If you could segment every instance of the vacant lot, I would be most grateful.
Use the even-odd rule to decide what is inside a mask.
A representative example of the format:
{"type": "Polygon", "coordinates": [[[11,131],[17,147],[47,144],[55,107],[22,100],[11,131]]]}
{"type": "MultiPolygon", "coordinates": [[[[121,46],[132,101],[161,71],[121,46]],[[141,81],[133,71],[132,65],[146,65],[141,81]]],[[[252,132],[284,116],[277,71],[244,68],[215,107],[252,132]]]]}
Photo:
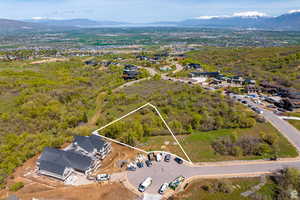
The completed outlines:
{"type": "MultiPolygon", "coordinates": [[[[213,131],[203,132],[195,132],[192,134],[184,136],[178,136],[178,138],[183,147],[193,162],[223,161],[228,160],[249,160],[256,159],[269,158],[267,155],[263,156],[238,156],[240,157],[221,155],[216,153],[211,144],[215,141],[220,137],[238,135],[236,136],[240,137],[248,135],[258,136],[262,132],[268,133],[274,135],[278,135],[278,157],[297,157],[297,151],[274,127],[267,123],[257,123],[254,127],[245,129],[226,129],[213,131]]],[[[173,151],[170,151],[177,154],[185,158],[182,152],[176,145],[176,148],[171,145],[164,145],[164,141],[174,141],[172,137],[168,136],[160,136],[156,137],[152,137],[147,141],[148,149],[158,149],[162,146],[166,146],[166,148],[169,148],[173,151]]]]}
{"type": "MultiPolygon", "coordinates": [[[[248,111],[244,106],[237,104],[227,97],[218,92],[208,92],[198,86],[192,86],[180,83],[174,83],[169,81],[157,80],[149,80],[124,88],[119,92],[110,94],[105,97],[102,106],[102,112],[98,120],[98,126],[100,127],[116,119],[149,102],[157,107],[163,117],[176,135],[182,135],[197,131],[207,131],[216,130],[224,128],[241,128],[252,127],[256,122],[256,115],[252,112],[248,111]]],[[[114,124],[106,129],[102,130],[101,134],[111,138],[117,139],[130,145],[147,146],[147,137],[158,136],[170,136],[170,133],[157,113],[152,107],[146,107],[141,110],[114,124]]],[[[151,150],[161,150],[165,148],[165,150],[172,148],[174,140],[167,140],[160,145],[161,148],[151,150]]]]}
{"type": "Polygon", "coordinates": [[[239,179],[226,179],[221,181],[217,180],[199,180],[195,181],[188,185],[185,191],[178,194],[173,197],[174,200],[229,200],[227,199],[234,200],[251,200],[248,198],[241,196],[241,193],[244,192],[248,190],[259,183],[259,178],[243,178],[239,179]],[[220,187],[219,189],[213,188],[219,183],[226,184],[225,188],[220,187]],[[229,187],[231,191],[227,192],[223,191],[219,191],[223,189],[227,190],[226,189],[226,187],[229,187]]]}

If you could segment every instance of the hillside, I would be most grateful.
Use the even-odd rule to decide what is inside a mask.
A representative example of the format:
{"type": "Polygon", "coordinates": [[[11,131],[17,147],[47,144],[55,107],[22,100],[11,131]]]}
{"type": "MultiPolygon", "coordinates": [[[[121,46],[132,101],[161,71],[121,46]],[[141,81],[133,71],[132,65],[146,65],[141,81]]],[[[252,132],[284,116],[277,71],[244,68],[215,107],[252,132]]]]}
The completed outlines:
{"type": "Polygon", "coordinates": [[[51,146],[58,147],[71,139],[73,132],[73,128],[86,123],[88,117],[95,109],[95,103],[98,93],[122,84],[124,80],[121,78],[122,68],[112,68],[108,70],[100,70],[96,67],[85,66],[80,59],[72,59],[68,61],[39,64],[30,64],[26,62],[0,62],[0,189],[4,181],[5,177],[12,173],[15,168],[47,146],[51,146]]]}
{"type": "Polygon", "coordinates": [[[127,23],[111,21],[99,21],[87,19],[73,19],[63,20],[45,19],[37,19],[35,20],[25,20],[27,21],[35,23],[42,24],[50,26],[67,27],[89,28],[94,28],[104,26],[117,26],[126,25],[127,23]]]}
{"type": "Polygon", "coordinates": [[[300,47],[272,47],[268,48],[206,48],[202,50],[189,53],[189,58],[193,61],[203,63],[214,66],[218,70],[226,74],[239,75],[246,77],[251,77],[256,79],[259,81],[265,80],[287,87],[292,87],[300,89],[300,47]]]}
{"type": "MultiPolygon", "coordinates": [[[[158,107],[170,126],[176,134],[186,134],[191,132],[191,130],[206,131],[215,130],[225,128],[241,128],[252,127],[255,123],[255,117],[252,113],[247,111],[243,106],[236,104],[229,98],[224,96],[219,93],[211,93],[197,86],[193,87],[179,83],[174,83],[166,81],[150,80],[127,88],[117,93],[108,95],[104,98],[104,102],[102,106],[102,114],[98,120],[97,126],[102,126],[111,121],[135,109],[148,102],[153,104],[158,107]],[[206,103],[211,101],[211,105],[206,103]]],[[[142,111],[131,116],[124,122],[120,122],[107,129],[102,133],[110,137],[119,139],[132,145],[135,145],[149,136],[169,135],[169,133],[162,123],[159,117],[149,108],[142,109],[142,111]]]]}
{"type": "Polygon", "coordinates": [[[18,31],[34,30],[41,29],[48,29],[49,27],[39,24],[28,22],[19,21],[15,20],[4,19],[0,19],[0,32],[18,31]]]}

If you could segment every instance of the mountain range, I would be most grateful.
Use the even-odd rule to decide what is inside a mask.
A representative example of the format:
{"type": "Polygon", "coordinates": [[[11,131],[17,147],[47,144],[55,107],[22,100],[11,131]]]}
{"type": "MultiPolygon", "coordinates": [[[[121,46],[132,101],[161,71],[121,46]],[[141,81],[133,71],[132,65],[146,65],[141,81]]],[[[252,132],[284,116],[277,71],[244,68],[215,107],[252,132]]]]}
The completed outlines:
{"type": "Polygon", "coordinates": [[[284,14],[277,17],[259,16],[245,16],[219,17],[192,19],[179,22],[180,27],[181,26],[206,27],[209,28],[221,28],[248,29],[271,30],[275,30],[279,31],[286,30],[300,30],[300,12],[294,12],[292,13],[284,14]]]}
{"type": "Polygon", "coordinates": [[[0,19],[0,32],[20,31],[31,30],[47,31],[48,30],[64,30],[84,28],[114,27],[146,26],[164,26],[187,27],[212,28],[242,29],[272,30],[281,31],[289,30],[294,31],[300,31],[300,11],[284,14],[277,17],[271,17],[258,15],[244,16],[216,16],[208,17],[210,16],[195,18],[177,22],[167,21],[162,22],[146,23],[132,23],[109,21],[99,21],[87,19],[71,19],[67,20],[49,19],[35,19],[19,21],[18,20],[0,19]]]}
{"type": "Polygon", "coordinates": [[[62,20],[56,19],[39,19],[23,20],[27,22],[28,22],[41,24],[51,26],[69,27],[88,28],[98,27],[105,26],[116,26],[125,25],[129,24],[125,22],[105,21],[98,21],[87,19],[79,19],[81,18],[77,19],[62,20]]]}

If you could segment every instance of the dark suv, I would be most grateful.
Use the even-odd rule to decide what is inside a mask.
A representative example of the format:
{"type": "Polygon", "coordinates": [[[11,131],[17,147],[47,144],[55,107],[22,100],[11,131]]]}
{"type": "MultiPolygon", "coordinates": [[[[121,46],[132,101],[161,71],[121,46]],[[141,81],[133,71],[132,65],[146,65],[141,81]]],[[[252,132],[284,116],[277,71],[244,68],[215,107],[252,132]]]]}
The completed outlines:
{"type": "Polygon", "coordinates": [[[168,154],[166,155],[165,156],[164,161],[166,162],[170,162],[171,156],[172,155],[168,154]]]}
{"type": "Polygon", "coordinates": [[[177,157],[174,159],[178,164],[183,164],[183,160],[177,157]]]}

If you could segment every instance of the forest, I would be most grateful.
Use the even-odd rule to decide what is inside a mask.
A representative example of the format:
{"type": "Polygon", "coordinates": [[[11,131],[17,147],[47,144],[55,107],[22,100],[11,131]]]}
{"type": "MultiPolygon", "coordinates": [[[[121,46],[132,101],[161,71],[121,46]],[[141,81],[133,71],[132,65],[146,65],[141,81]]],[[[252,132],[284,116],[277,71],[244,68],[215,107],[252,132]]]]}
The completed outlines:
{"type": "Polygon", "coordinates": [[[69,61],[61,62],[38,64],[31,64],[28,62],[1,62],[0,65],[0,185],[4,187],[4,181],[7,176],[12,173],[15,168],[21,165],[24,161],[42,151],[45,146],[59,147],[66,142],[71,140],[74,133],[73,128],[86,123],[90,115],[92,115],[96,107],[95,102],[97,97],[100,92],[110,90],[125,82],[122,78],[122,67],[113,66],[106,69],[84,65],[81,59],[72,57],[69,61]]]}

